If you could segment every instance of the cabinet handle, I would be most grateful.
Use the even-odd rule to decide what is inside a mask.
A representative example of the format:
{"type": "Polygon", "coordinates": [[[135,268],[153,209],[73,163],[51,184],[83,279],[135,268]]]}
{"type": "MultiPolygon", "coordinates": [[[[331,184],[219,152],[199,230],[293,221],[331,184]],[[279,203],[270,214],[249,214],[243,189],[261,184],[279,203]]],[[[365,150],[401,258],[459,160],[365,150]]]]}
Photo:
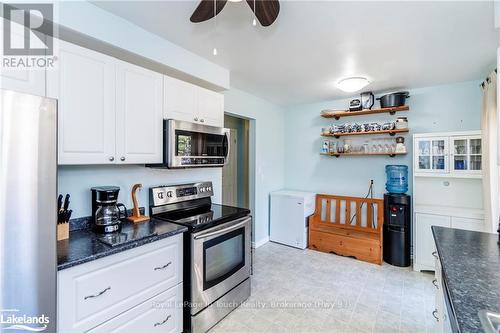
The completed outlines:
{"type": "Polygon", "coordinates": [[[168,266],[172,264],[172,262],[168,262],[168,263],[160,267],[155,267],[154,269],[155,271],[160,270],[166,269],[168,266]]]}
{"type": "Polygon", "coordinates": [[[112,155],[110,158],[109,156],[109,161],[112,161],[110,162],[114,161],[114,157],[112,155]]]}
{"type": "Polygon", "coordinates": [[[203,123],[204,123],[204,119],[200,119],[200,122],[203,123]]]}
{"type": "Polygon", "coordinates": [[[162,322],[158,322],[154,324],[154,327],[160,326],[166,323],[171,317],[171,315],[168,315],[162,322]]]}
{"type": "Polygon", "coordinates": [[[439,321],[439,317],[437,315],[438,312],[436,308],[432,313],[433,317],[435,318],[438,323],[439,321]]]}
{"type": "Polygon", "coordinates": [[[433,285],[438,289],[439,289],[437,282],[437,279],[433,279],[432,282],[433,285]]]}
{"type": "Polygon", "coordinates": [[[91,298],[95,298],[98,297],[102,295],[108,291],[111,290],[111,287],[107,287],[107,288],[98,293],[99,294],[86,296],[85,295],[84,300],[86,300],[91,298]]]}
{"type": "Polygon", "coordinates": [[[438,251],[434,251],[433,253],[432,251],[432,255],[437,259],[438,259],[437,252],[438,251]]]}
{"type": "Polygon", "coordinates": [[[194,121],[198,121],[198,117],[196,117],[195,116],[194,121]]]}
{"type": "Polygon", "coordinates": [[[122,156],[120,159],[121,161],[125,161],[126,158],[122,156]]]}

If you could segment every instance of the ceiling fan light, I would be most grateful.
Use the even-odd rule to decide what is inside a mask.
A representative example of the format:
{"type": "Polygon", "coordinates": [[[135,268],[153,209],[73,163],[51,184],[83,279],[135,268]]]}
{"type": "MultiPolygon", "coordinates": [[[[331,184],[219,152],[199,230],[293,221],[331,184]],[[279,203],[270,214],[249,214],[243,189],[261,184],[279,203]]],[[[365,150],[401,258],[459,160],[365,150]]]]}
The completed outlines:
{"type": "Polygon", "coordinates": [[[370,82],[367,78],[363,77],[349,77],[347,78],[341,79],[341,80],[337,82],[337,87],[343,91],[346,92],[355,92],[360,90],[367,86],[370,82]]]}

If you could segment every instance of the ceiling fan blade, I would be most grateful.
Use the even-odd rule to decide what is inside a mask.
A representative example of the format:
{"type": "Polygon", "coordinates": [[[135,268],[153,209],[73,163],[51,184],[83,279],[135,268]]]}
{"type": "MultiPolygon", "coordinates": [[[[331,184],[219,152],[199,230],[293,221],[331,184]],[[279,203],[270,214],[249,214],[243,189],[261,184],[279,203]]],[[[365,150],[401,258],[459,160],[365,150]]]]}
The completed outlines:
{"type": "Polygon", "coordinates": [[[227,0],[201,0],[198,6],[195,10],[190,18],[190,22],[197,23],[202,22],[208,20],[212,18],[216,15],[220,13],[226,4],[227,0]],[[216,13],[214,16],[214,6],[216,3],[216,13]]]}
{"type": "Polygon", "coordinates": [[[250,7],[253,13],[255,11],[255,15],[259,21],[262,26],[269,26],[275,21],[278,16],[280,9],[280,5],[279,0],[247,0],[247,3],[250,7]],[[254,1],[256,7],[254,11],[254,1]]]}

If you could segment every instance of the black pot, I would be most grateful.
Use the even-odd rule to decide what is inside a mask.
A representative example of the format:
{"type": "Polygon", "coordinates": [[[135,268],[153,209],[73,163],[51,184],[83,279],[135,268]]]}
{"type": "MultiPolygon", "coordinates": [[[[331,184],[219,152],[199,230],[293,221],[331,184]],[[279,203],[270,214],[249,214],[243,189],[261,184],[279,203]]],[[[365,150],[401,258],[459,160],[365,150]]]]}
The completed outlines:
{"type": "Polygon", "coordinates": [[[394,93],[388,94],[382,96],[376,99],[380,100],[380,104],[381,108],[388,108],[395,107],[404,106],[406,101],[406,98],[409,98],[409,92],[398,92],[394,93]]]}

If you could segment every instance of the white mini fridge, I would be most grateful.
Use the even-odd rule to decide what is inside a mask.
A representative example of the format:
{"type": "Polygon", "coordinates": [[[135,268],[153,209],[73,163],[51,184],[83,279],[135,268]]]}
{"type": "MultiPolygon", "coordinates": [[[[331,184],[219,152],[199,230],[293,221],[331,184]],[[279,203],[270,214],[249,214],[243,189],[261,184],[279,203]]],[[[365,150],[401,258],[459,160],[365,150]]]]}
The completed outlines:
{"type": "Polygon", "coordinates": [[[315,209],[315,193],[283,190],[271,193],[270,231],[270,241],[279,243],[298,248],[303,249],[307,248],[308,242],[308,217],[314,213],[315,209]]]}

